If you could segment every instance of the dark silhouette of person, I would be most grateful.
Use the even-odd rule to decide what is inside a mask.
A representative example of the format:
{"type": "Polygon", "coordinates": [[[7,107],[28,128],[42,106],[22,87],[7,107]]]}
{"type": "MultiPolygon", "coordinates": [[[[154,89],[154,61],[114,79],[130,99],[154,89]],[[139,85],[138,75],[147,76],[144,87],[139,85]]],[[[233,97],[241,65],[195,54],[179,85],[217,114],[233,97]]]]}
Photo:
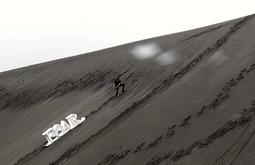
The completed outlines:
{"type": "Polygon", "coordinates": [[[122,81],[118,78],[116,78],[112,80],[113,84],[113,89],[116,90],[116,96],[118,96],[118,92],[120,87],[122,87],[122,93],[125,92],[125,84],[120,82],[122,81]]]}

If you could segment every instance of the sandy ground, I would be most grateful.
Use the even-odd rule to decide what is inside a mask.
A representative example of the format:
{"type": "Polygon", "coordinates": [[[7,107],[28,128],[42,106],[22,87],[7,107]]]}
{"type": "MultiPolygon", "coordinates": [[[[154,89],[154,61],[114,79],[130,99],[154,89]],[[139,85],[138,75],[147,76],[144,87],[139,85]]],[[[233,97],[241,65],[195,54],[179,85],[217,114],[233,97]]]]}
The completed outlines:
{"type": "Polygon", "coordinates": [[[254,15],[223,23],[189,31],[141,41],[86,54],[58,60],[0,73],[0,163],[6,165],[30,164],[34,165],[55,164],[82,165],[86,164],[93,165],[136,164],[159,165],[175,164],[182,165],[238,165],[242,164],[249,165],[255,164],[255,120],[255,37],[254,33],[255,23],[254,15]],[[67,134],[47,148],[41,147],[46,140],[41,135],[45,130],[61,120],[70,113],[76,113],[80,116],[88,116],[87,120],[83,124],[67,134]],[[127,92],[115,98],[111,86],[111,79],[117,76],[126,84],[127,92]]]}

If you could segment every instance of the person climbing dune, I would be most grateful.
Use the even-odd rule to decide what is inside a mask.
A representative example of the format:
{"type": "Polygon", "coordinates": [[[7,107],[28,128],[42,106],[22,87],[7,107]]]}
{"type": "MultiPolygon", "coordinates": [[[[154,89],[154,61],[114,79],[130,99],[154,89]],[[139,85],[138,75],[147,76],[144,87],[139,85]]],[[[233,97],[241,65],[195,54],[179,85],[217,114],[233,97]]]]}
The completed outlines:
{"type": "Polygon", "coordinates": [[[116,96],[118,96],[118,92],[120,87],[122,87],[122,93],[126,92],[125,91],[125,84],[120,82],[122,81],[118,78],[116,78],[112,80],[113,84],[113,90],[116,90],[116,96]]]}

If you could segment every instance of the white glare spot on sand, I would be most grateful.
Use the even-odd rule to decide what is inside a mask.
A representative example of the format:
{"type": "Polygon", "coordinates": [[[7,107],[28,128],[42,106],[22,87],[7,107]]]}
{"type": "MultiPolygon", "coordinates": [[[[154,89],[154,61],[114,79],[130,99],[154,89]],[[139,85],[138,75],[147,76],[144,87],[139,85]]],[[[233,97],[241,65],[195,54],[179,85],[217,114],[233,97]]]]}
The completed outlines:
{"type": "Polygon", "coordinates": [[[153,43],[148,43],[150,44],[139,45],[135,46],[131,51],[131,55],[132,53],[136,58],[140,59],[144,59],[153,57],[157,55],[161,50],[159,46],[158,45],[153,43]]]}
{"type": "Polygon", "coordinates": [[[226,56],[227,55],[224,55],[223,51],[219,50],[221,51],[218,51],[212,55],[210,59],[209,58],[209,62],[214,63],[216,65],[218,65],[224,62],[228,59],[226,56]]]}
{"type": "Polygon", "coordinates": [[[178,58],[176,52],[174,51],[167,51],[169,52],[165,52],[159,55],[156,59],[161,65],[168,65],[174,63],[177,59],[178,58]]]}

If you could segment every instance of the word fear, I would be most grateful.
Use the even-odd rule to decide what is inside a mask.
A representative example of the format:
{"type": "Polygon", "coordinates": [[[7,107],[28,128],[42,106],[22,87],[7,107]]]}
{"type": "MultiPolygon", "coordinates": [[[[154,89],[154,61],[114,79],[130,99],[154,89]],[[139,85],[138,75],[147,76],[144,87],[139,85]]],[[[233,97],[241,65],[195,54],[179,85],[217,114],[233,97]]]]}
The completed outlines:
{"type": "Polygon", "coordinates": [[[85,121],[85,117],[83,117],[79,120],[78,118],[77,120],[77,115],[75,114],[71,114],[66,117],[65,117],[68,122],[69,123],[65,122],[67,121],[61,120],[60,124],[56,124],[52,126],[52,127],[48,129],[44,132],[41,134],[47,139],[48,143],[44,146],[48,146],[50,145],[61,137],[65,134],[79,125],[84,121],[85,121]]]}

